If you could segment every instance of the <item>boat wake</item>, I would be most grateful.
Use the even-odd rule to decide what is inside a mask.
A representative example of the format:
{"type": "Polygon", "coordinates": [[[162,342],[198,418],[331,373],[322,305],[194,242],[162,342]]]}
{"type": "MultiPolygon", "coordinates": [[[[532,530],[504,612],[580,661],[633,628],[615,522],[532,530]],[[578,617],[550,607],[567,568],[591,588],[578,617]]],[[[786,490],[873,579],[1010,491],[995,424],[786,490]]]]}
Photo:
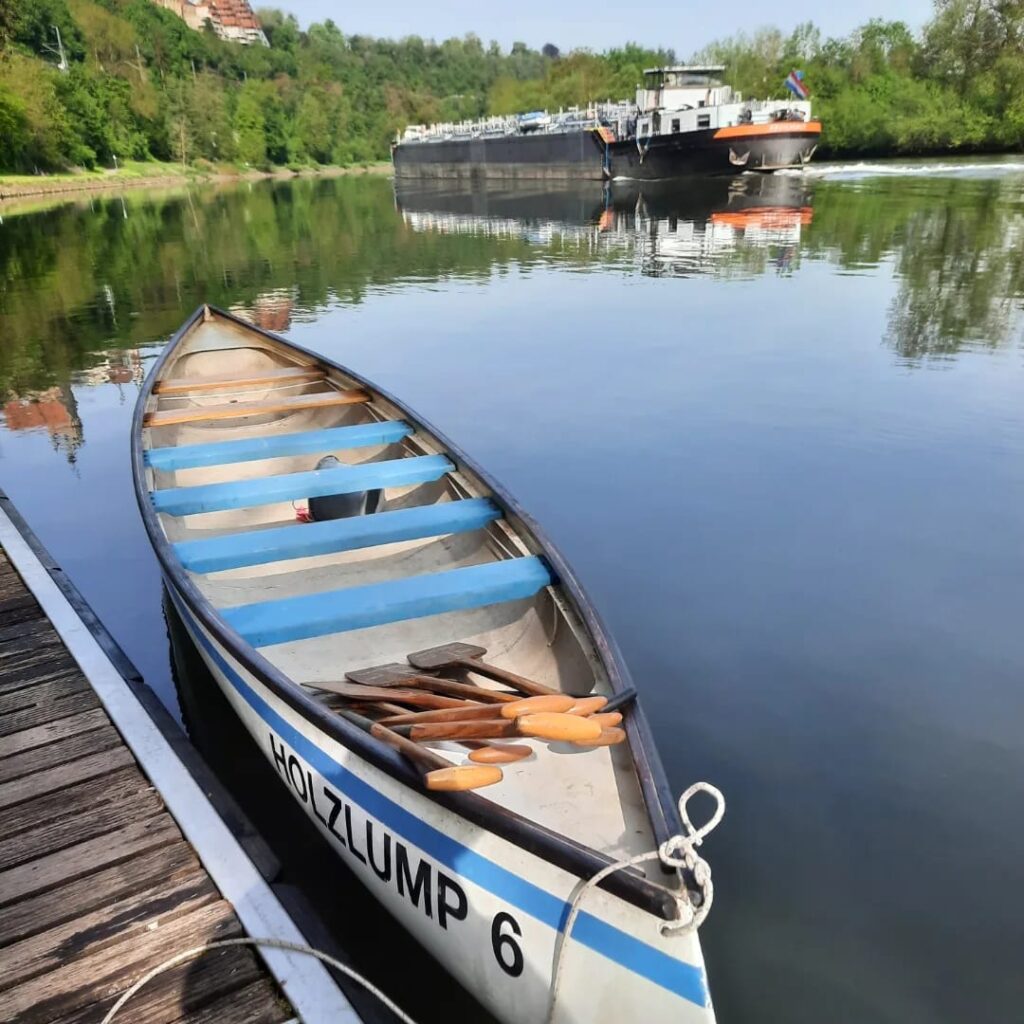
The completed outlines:
{"type": "Polygon", "coordinates": [[[778,176],[797,177],[811,179],[827,178],[831,180],[857,180],[874,177],[905,176],[990,177],[1024,173],[1024,162],[1017,160],[998,161],[988,160],[948,162],[922,160],[904,162],[864,161],[853,163],[819,163],[799,169],[787,169],[774,172],[778,176]]]}

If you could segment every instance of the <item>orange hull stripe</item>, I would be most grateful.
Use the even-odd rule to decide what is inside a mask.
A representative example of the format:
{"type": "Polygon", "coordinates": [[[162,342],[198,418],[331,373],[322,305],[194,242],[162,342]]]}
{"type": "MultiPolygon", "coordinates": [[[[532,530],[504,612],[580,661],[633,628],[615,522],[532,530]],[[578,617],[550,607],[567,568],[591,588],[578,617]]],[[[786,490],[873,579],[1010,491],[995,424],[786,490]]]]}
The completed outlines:
{"type": "Polygon", "coordinates": [[[793,122],[780,121],[756,125],[738,125],[725,127],[718,130],[713,137],[717,139],[742,138],[752,138],[782,134],[799,134],[816,135],[820,134],[822,126],[820,121],[801,122],[793,122]]]}

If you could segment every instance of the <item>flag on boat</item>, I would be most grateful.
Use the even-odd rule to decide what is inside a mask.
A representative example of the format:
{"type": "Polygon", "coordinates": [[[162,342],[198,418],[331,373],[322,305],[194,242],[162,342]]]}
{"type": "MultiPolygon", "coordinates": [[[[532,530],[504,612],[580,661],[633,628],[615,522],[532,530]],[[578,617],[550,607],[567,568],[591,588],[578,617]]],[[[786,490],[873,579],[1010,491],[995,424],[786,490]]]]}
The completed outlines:
{"type": "Polygon", "coordinates": [[[795,95],[797,99],[806,100],[810,95],[809,90],[803,81],[804,77],[804,72],[797,70],[793,70],[786,79],[784,83],[787,89],[795,95]]]}

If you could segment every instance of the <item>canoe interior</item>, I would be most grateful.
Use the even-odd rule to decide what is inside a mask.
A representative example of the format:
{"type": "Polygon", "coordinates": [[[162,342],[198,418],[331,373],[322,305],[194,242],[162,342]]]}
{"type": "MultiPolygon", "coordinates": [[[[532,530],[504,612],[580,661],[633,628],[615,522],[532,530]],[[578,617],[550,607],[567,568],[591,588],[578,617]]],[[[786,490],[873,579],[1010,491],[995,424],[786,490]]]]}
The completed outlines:
{"type": "MultiPolygon", "coordinates": [[[[365,385],[281,342],[207,309],[166,360],[145,409],[146,418],[175,409],[198,418],[141,431],[144,453],[256,439],[278,439],[341,427],[402,421],[412,429],[408,436],[385,443],[166,469],[146,468],[146,485],[154,497],[181,489],[226,485],[203,493],[234,495],[234,484],[307,473],[328,453],[350,467],[447,454],[436,439],[380,394],[369,388],[369,401],[309,408],[280,407],[282,399],[359,390],[365,385]],[[237,418],[198,419],[210,406],[219,409],[235,402],[251,410],[237,418]],[[325,370],[321,379],[278,373],[301,368],[325,370]],[[173,381],[173,390],[160,394],[160,380],[173,381]],[[195,391],[180,390],[190,378],[198,383],[195,391]],[[268,411],[251,411],[255,402],[268,411]]],[[[570,694],[611,694],[606,672],[587,630],[556,583],[514,599],[260,645],[260,652],[297,685],[342,679],[346,671],[404,660],[409,652],[457,641],[486,647],[488,661],[570,694]]],[[[543,554],[542,548],[517,519],[507,514],[475,529],[302,556],[292,556],[210,572],[190,571],[191,579],[206,600],[222,614],[264,602],[282,602],[543,554]]],[[[532,741],[536,758],[505,767],[504,781],[479,793],[488,800],[615,859],[652,849],[656,842],[629,744],[590,749],[532,741]]],[[[171,545],[269,530],[308,531],[312,527],[296,520],[296,507],[306,504],[301,497],[157,517],[171,545]]],[[[376,513],[423,508],[491,496],[486,484],[459,465],[435,479],[382,488],[376,513]]],[[[465,760],[466,749],[452,743],[431,744],[457,764],[465,760]]],[[[308,692],[329,706],[336,698],[311,688],[308,692]]],[[[472,681],[495,686],[476,674],[472,681]]]]}

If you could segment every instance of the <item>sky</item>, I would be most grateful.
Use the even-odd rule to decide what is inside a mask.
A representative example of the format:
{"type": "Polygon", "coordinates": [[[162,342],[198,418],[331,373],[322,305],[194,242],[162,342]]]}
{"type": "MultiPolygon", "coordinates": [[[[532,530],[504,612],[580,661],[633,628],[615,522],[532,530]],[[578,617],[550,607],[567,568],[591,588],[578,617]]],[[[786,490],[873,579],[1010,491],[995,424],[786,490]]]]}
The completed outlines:
{"type": "Polygon", "coordinates": [[[557,5],[548,0],[519,0],[515,5],[462,0],[426,4],[419,0],[389,0],[385,3],[340,4],[331,0],[251,0],[253,7],[274,6],[294,13],[303,27],[315,21],[334,20],[344,33],[395,38],[413,34],[438,40],[473,32],[486,43],[495,38],[505,49],[518,39],[537,49],[549,41],[564,51],[582,47],[600,51],[627,41],[674,49],[681,60],[715,39],[773,24],[786,32],[802,21],[813,20],[826,36],[844,35],[873,17],[905,21],[916,31],[931,16],[932,0],[867,0],[846,4],[772,6],[756,0],[734,0],[729,5],[665,0],[653,0],[635,5],[586,3],[581,0],[565,0],[557,5]]]}

